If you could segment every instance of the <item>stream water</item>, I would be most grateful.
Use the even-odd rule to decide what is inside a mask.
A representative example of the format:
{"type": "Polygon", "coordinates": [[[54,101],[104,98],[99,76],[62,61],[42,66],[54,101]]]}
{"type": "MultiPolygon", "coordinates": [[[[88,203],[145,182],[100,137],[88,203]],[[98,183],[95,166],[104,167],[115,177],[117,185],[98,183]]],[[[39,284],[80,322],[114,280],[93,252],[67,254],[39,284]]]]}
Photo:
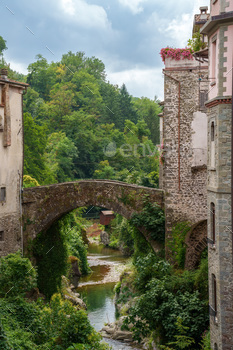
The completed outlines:
{"type": "MultiPolygon", "coordinates": [[[[107,323],[116,321],[114,298],[114,286],[119,279],[120,275],[124,268],[127,258],[123,256],[121,252],[101,245],[94,244],[89,244],[88,253],[88,261],[93,273],[81,279],[77,290],[86,303],[90,322],[94,328],[98,331],[107,323]]],[[[138,349],[136,346],[105,338],[104,340],[115,350],[127,350],[138,349]]]]}

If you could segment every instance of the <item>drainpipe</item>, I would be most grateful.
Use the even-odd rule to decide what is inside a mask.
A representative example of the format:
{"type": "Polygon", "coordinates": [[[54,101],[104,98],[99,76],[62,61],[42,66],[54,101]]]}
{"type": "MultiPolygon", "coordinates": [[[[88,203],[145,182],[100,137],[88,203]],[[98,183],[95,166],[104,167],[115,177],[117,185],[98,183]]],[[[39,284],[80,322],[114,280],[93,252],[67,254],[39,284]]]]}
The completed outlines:
{"type": "Polygon", "coordinates": [[[179,191],[181,190],[180,179],[181,175],[180,177],[180,97],[181,85],[180,81],[173,77],[168,74],[163,70],[163,74],[175,81],[177,84],[178,82],[178,187],[179,191]]]}
{"type": "Polygon", "coordinates": [[[21,238],[21,243],[22,257],[24,253],[24,247],[23,243],[24,245],[23,238],[23,222],[22,213],[23,215],[22,210],[22,176],[18,170],[20,189],[19,187],[19,195],[20,199],[19,197],[20,213],[20,222],[21,238]]]}

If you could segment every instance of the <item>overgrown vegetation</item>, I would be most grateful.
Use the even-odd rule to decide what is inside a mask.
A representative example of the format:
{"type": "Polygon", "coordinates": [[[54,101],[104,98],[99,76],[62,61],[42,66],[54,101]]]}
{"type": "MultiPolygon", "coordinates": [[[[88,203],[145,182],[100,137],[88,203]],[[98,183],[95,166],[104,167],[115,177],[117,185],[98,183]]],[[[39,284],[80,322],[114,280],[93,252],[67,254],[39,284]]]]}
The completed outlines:
{"type": "Polygon", "coordinates": [[[191,226],[189,222],[183,221],[185,222],[179,222],[173,226],[172,231],[171,238],[169,242],[168,247],[172,254],[175,260],[174,262],[177,268],[179,268],[183,269],[185,264],[186,247],[185,240],[187,233],[191,230],[191,226]]]}
{"type": "MultiPolygon", "coordinates": [[[[199,268],[195,271],[176,270],[166,261],[157,256],[153,253],[149,253],[148,255],[139,257],[135,260],[134,265],[135,269],[133,273],[133,277],[130,277],[132,287],[137,297],[133,306],[128,311],[128,316],[125,321],[125,327],[132,322],[133,328],[134,338],[140,341],[143,337],[147,337],[151,336],[153,340],[163,346],[161,349],[200,349],[200,343],[204,341],[201,336],[208,326],[209,319],[208,310],[208,279],[206,278],[208,271],[207,258],[203,258],[199,268]]],[[[121,298],[123,298],[122,293],[121,289],[121,298]]]]}
{"type": "Polygon", "coordinates": [[[163,211],[156,203],[152,203],[148,200],[147,196],[145,196],[144,201],[144,205],[142,210],[141,213],[137,214],[135,213],[132,217],[130,221],[131,223],[137,227],[142,227],[146,229],[150,237],[154,240],[159,242],[164,243],[165,239],[165,216],[163,211]]]}
{"type": "Polygon", "coordinates": [[[52,296],[50,303],[46,303],[40,299],[36,301],[28,300],[24,298],[25,294],[30,291],[32,287],[36,287],[36,271],[28,259],[22,258],[18,252],[17,254],[11,254],[4,258],[1,258],[0,267],[0,291],[1,295],[0,300],[0,349],[9,350],[29,350],[34,349],[69,350],[73,349],[82,350],[89,350],[93,349],[100,350],[107,350],[108,346],[100,343],[101,337],[94,330],[89,322],[86,312],[73,306],[69,301],[64,301],[59,293],[52,296]]]}
{"type": "Polygon", "coordinates": [[[82,235],[84,228],[83,224],[85,220],[82,217],[82,208],[67,215],[60,220],[56,222],[46,231],[40,233],[33,242],[33,256],[35,257],[38,271],[38,288],[49,298],[55,293],[59,291],[61,287],[62,275],[67,275],[71,266],[68,257],[73,256],[77,258],[80,271],[83,275],[89,273],[89,268],[87,260],[87,248],[83,240],[82,235]]]}

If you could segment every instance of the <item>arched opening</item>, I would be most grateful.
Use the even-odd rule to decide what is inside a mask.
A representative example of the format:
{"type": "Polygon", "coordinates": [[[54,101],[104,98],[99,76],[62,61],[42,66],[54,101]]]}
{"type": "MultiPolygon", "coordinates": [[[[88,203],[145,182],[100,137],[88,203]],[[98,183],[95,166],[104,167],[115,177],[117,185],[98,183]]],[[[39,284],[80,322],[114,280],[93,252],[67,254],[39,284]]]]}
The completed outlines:
{"type": "Polygon", "coordinates": [[[186,246],[185,268],[189,270],[197,268],[200,262],[202,254],[202,252],[206,249],[207,245],[207,220],[203,220],[203,221],[197,223],[197,224],[193,225],[191,229],[187,235],[185,240],[186,246]]]}

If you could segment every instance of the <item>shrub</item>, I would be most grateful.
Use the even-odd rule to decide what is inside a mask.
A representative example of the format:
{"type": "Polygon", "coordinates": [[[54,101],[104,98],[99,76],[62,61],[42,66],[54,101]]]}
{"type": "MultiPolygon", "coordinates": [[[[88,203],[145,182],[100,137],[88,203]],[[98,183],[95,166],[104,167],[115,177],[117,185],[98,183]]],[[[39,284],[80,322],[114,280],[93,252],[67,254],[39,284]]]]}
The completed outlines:
{"type": "Polygon", "coordinates": [[[22,258],[20,252],[14,254],[10,254],[5,257],[2,257],[0,261],[0,297],[6,296],[7,297],[24,296],[26,292],[31,290],[32,288],[36,286],[36,271],[33,267],[30,261],[26,258],[22,258]]]}
{"type": "Polygon", "coordinates": [[[132,219],[131,217],[130,223],[137,227],[144,227],[148,232],[153,240],[163,243],[165,240],[165,216],[163,211],[156,203],[152,203],[148,200],[147,196],[145,196],[143,209],[142,209],[141,213],[133,214],[132,219]]]}
{"type": "Polygon", "coordinates": [[[44,304],[39,300],[37,303],[33,302],[29,303],[23,299],[18,298],[13,300],[4,299],[0,299],[0,349],[12,350],[16,350],[20,349],[25,350],[37,349],[62,350],[73,346],[76,349],[88,349],[104,350],[109,348],[107,346],[100,344],[101,336],[95,332],[88,319],[86,312],[83,310],[78,310],[68,301],[63,301],[60,294],[55,294],[51,299],[50,304],[44,304]]]}
{"type": "Polygon", "coordinates": [[[33,187],[40,186],[37,180],[28,175],[24,175],[23,178],[23,186],[24,188],[33,187]]]}
{"type": "Polygon", "coordinates": [[[195,339],[196,342],[200,341],[200,336],[208,324],[208,319],[207,306],[205,302],[200,300],[198,292],[191,293],[187,292],[184,293],[179,291],[175,294],[171,291],[167,289],[164,282],[157,279],[152,279],[148,286],[148,290],[139,298],[135,306],[131,311],[131,316],[129,317],[127,322],[134,322],[134,332],[139,340],[141,335],[144,335],[145,331],[145,326],[143,326],[143,321],[150,331],[157,329],[162,341],[165,342],[171,342],[176,340],[175,336],[177,332],[176,327],[176,322],[179,317],[184,323],[189,325],[189,336],[195,339]],[[140,323],[138,323],[138,318],[140,318],[140,323]]]}

